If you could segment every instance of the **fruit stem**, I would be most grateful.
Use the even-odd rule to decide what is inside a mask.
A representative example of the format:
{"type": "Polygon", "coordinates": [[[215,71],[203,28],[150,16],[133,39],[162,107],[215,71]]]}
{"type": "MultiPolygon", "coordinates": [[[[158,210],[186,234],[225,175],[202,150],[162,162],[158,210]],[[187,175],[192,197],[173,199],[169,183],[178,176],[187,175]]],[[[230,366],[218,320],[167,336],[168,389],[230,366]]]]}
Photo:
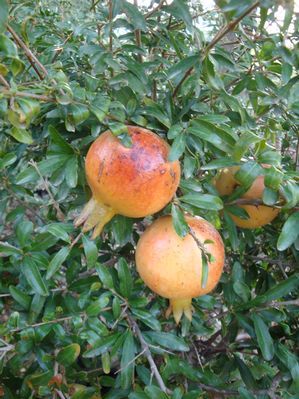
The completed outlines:
{"type": "Polygon", "coordinates": [[[192,319],[192,298],[188,298],[178,299],[172,298],[170,299],[169,300],[169,307],[166,312],[166,316],[169,317],[172,312],[177,325],[178,325],[183,314],[191,321],[192,319]]]}
{"type": "Polygon", "coordinates": [[[113,209],[96,200],[93,196],[89,201],[84,207],[80,215],[75,219],[74,224],[76,228],[82,224],[84,225],[82,231],[86,232],[94,228],[94,230],[91,238],[94,239],[101,233],[104,227],[113,217],[117,213],[113,209]]]}

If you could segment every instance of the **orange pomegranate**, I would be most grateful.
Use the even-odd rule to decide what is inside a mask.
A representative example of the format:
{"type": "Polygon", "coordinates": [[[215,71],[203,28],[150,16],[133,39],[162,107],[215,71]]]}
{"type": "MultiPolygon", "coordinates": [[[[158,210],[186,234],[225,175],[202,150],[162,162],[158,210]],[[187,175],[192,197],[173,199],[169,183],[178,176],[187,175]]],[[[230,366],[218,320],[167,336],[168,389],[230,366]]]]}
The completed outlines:
{"type": "MultiPolygon", "coordinates": [[[[277,216],[280,210],[275,208],[264,205],[257,205],[243,204],[245,205],[237,205],[244,209],[248,214],[248,219],[241,219],[240,217],[230,214],[236,225],[243,228],[250,229],[260,227],[269,223],[277,216]]],[[[239,165],[223,169],[214,181],[216,187],[220,195],[230,195],[240,183],[235,179],[234,174],[240,169],[239,165]]],[[[263,192],[265,188],[264,181],[264,176],[258,176],[254,181],[248,191],[243,194],[241,198],[245,200],[261,200],[263,196],[263,192]]],[[[262,167],[267,168],[271,166],[263,163],[262,167]]]]}
{"type": "Polygon", "coordinates": [[[172,198],[178,186],[180,178],[180,165],[178,161],[168,162],[169,145],[156,134],[146,129],[135,126],[128,126],[128,132],[132,141],[132,148],[125,147],[109,130],[99,136],[91,146],[88,152],[85,165],[87,180],[92,192],[92,197],[83,210],[81,214],[75,221],[75,227],[84,223],[83,232],[94,228],[93,238],[99,235],[106,223],[116,214],[137,218],[150,215],[162,209],[172,198]]]}
{"type": "Polygon", "coordinates": [[[202,286],[202,250],[192,235],[188,234],[183,238],[179,237],[174,228],[171,216],[163,216],[155,221],[148,227],[139,240],[136,250],[136,264],[139,275],[148,287],[157,294],[170,299],[170,305],[167,312],[169,315],[172,311],[177,324],[179,322],[183,313],[191,320],[192,316],[192,311],[191,302],[193,297],[197,297],[208,293],[216,286],[221,276],[224,263],[224,246],[220,235],[214,227],[214,226],[202,218],[186,217],[186,220],[196,238],[204,247],[205,252],[211,255],[208,265],[208,277],[205,287],[202,286]]]}

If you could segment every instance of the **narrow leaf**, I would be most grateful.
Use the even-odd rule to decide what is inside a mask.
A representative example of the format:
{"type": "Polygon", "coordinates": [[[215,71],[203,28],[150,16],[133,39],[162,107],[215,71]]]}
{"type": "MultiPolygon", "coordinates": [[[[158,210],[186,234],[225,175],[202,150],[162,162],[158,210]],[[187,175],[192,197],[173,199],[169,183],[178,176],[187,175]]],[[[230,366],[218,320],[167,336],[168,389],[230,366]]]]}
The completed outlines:
{"type": "Polygon", "coordinates": [[[256,314],[252,314],[252,316],[251,317],[254,323],[255,332],[257,337],[257,340],[263,356],[265,360],[269,361],[273,358],[274,354],[274,346],[272,338],[268,330],[268,327],[260,316],[256,314]]]}

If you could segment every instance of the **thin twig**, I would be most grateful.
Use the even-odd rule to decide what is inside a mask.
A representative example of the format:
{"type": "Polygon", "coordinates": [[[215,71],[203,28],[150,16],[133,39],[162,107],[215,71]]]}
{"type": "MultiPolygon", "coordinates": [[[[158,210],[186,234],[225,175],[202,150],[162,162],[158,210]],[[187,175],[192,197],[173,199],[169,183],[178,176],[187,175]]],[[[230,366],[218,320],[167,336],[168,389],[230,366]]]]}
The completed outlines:
{"type": "Polygon", "coordinates": [[[7,97],[13,97],[30,98],[45,102],[54,102],[58,101],[53,97],[50,97],[45,95],[41,95],[33,93],[18,91],[13,91],[5,89],[1,89],[0,92],[0,94],[2,94],[7,97]]]}
{"type": "MultiPolygon", "coordinates": [[[[219,31],[208,45],[205,50],[201,58],[203,60],[211,49],[229,32],[233,30],[239,23],[242,19],[252,12],[259,4],[259,1],[256,1],[256,2],[237,18],[229,23],[219,31]]],[[[193,71],[195,67],[190,67],[175,88],[172,97],[175,98],[180,88],[183,83],[193,71]]]]}
{"type": "Polygon", "coordinates": [[[255,8],[259,5],[260,1],[256,1],[256,2],[252,4],[252,6],[247,9],[244,13],[234,20],[228,23],[224,28],[219,31],[208,45],[205,50],[204,55],[205,53],[205,57],[211,49],[228,33],[234,29],[239,23],[239,22],[252,12],[255,8]]]}
{"type": "Polygon", "coordinates": [[[33,166],[36,171],[40,177],[43,183],[44,187],[47,192],[49,196],[52,201],[53,205],[57,212],[57,218],[62,221],[63,221],[65,217],[59,206],[52,193],[47,182],[42,175],[38,167],[38,166],[34,160],[29,161],[29,165],[33,166]]]}
{"type": "Polygon", "coordinates": [[[161,390],[166,393],[169,394],[172,392],[166,387],[158,369],[152,356],[151,352],[147,343],[144,339],[141,331],[136,321],[127,312],[127,319],[133,330],[137,336],[141,345],[143,351],[150,365],[151,372],[154,374],[158,384],[161,390]]]}
{"type": "Polygon", "coordinates": [[[41,80],[43,80],[48,74],[47,70],[46,69],[43,65],[32,52],[26,45],[13,29],[10,25],[7,25],[7,29],[13,37],[18,46],[22,48],[24,51],[29,61],[37,73],[41,80]],[[40,73],[36,67],[36,64],[39,68],[43,72],[44,76],[40,73]]]}
{"type": "Polygon", "coordinates": [[[61,54],[64,49],[65,44],[68,42],[73,35],[73,32],[71,32],[64,41],[60,47],[55,50],[55,53],[52,59],[51,63],[54,63],[59,55],[61,54]]]}
{"type": "Polygon", "coordinates": [[[59,397],[61,399],[66,399],[64,395],[60,390],[56,389],[55,390],[55,391],[59,397]]]}
{"type": "Polygon", "coordinates": [[[0,83],[4,86],[9,89],[10,87],[9,83],[7,81],[1,73],[0,74],[0,83]]]}
{"type": "Polygon", "coordinates": [[[152,15],[160,10],[164,4],[166,0],[160,0],[160,2],[155,8],[144,15],[145,19],[146,19],[152,16],[152,15]]]}
{"type": "Polygon", "coordinates": [[[70,250],[74,247],[76,243],[80,240],[83,235],[83,232],[80,232],[74,239],[71,243],[70,246],[70,250]]]}
{"type": "Polygon", "coordinates": [[[130,361],[123,367],[114,372],[114,374],[117,374],[125,369],[137,359],[145,353],[146,349],[145,348],[130,361]]]}

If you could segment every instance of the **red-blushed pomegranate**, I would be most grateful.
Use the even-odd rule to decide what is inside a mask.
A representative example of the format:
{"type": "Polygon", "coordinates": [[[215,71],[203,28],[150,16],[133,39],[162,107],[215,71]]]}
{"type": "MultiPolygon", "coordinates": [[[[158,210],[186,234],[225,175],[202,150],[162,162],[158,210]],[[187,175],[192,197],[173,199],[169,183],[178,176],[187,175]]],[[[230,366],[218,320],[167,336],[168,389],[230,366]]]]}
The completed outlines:
{"type": "MultiPolygon", "coordinates": [[[[261,227],[271,222],[278,214],[281,211],[277,208],[264,205],[255,205],[246,204],[242,205],[237,205],[246,211],[248,215],[248,219],[241,219],[240,217],[230,214],[236,225],[243,228],[250,229],[261,227]]],[[[239,170],[240,166],[234,166],[232,167],[223,169],[215,179],[215,185],[220,195],[230,195],[240,183],[234,177],[235,173],[239,170]]],[[[248,191],[243,194],[241,198],[245,200],[258,200],[262,199],[265,187],[264,182],[264,176],[258,176],[254,181],[248,191]]],[[[267,168],[271,166],[263,163],[262,167],[267,168]]]]}
{"type": "Polygon", "coordinates": [[[201,218],[196,218],[187,216],[186,221],[196,237],[204,246],[205,252],[211,254],[211,260],[208,264],[208,277],[205,287],[202,287],[202,251],[193,237],[189,234],[183,238],[179,237],[174,228],[171,216],[163,216],[152,223],[145,231],[138,242],[136,250],[136,264],[138,272],[141,278],[150,289],[159,295],[169,299],[170,303],[168,314],[172,312],[177,323],[179,322],[183,313],[191,320],[192,316],[192,309],[191,302],[193,297],[197,297],[208,293],[216,286],[221,276],[224,264],[225,253],[224,252],[224,246],[220,235],[213,225],[201,218]]]}
{"type": "Polygon", "coordinates": [[[180,165],[178,161],[168,162],[169,145],[156,134],[146,129],[135,126],[128,126],[128,132],[132,141],[132,148],[125,147],[118,138],[109,131],[103,133],[92,144],[87,154],[85,167],[87,180],[92,192],[92,198],[86,205],[81,214],[75,222],[76,227],[84,223],[83,231],[88,231],[95,227],[93,234],[93,238],[99,235],[106,223],[116,214],[136,218],[148,216],[162,209],[172,198],[178,186],[180,178],[180,165]]]}

